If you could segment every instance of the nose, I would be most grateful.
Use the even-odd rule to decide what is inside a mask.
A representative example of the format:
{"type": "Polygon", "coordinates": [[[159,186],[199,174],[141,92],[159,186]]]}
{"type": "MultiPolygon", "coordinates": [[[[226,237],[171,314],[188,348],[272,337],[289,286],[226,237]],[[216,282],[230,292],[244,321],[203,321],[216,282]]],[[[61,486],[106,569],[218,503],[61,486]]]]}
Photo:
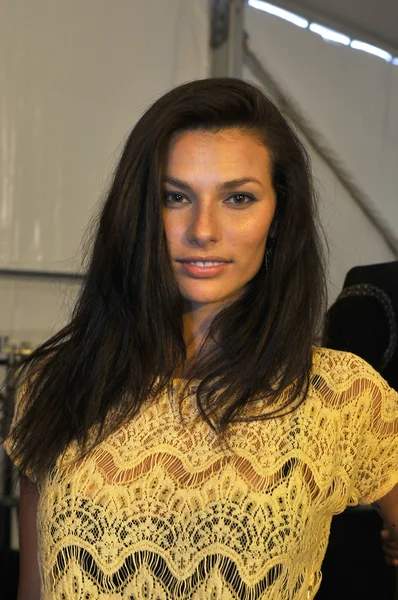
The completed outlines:
{"type": "Polygon", "coordinates": [[[187,237],[190,244],[200,247],[204,247],[209,244],[214,243],[220,240],[221,232],[221,228],[220,219],[217,211],[217,207],[209,203],[203,204],[198,203],[198,205],[193,209],[189,226],[187,233],[187,237]]]}

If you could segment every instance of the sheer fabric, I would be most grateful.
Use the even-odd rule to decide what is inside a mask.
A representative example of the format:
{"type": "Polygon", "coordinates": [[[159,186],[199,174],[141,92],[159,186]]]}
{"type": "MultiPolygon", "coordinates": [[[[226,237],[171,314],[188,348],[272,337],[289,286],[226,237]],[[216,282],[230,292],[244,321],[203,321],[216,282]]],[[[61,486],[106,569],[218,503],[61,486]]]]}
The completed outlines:
{"type": "MultiPolygon", "coordinates": [[[[357,503],[371,503],[386,494],[398,481],[398,396],[368,364],[352,354],[315,348],[311,386],[306,400],[295,411],[280,418],[232,425],[223,444],[197,414],[193,393],[179,405],[179,382],[143,410],[137,418],[107,438],[80,462],[75,460],[77,448],[72,444],[56,468],[41,485],[38,515],[39,552],[43,578],[43,599],[211,600],[311,600],[320,584],[322,559],[325,553],[332,516],[357,503]]],[[[250,407],[250,413],[262,409],[260,400],[250,407]]],[[[7,450],[12,451],[12,435],[6,443],[7,450]]]]}

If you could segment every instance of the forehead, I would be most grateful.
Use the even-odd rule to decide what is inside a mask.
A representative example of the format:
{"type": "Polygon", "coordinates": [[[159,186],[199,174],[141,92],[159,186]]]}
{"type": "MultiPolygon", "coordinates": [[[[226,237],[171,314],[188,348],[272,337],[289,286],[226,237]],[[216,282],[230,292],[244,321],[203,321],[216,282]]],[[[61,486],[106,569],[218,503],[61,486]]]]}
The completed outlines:
{"type": "Polygon", "coordinates": [[[260,141],[259,137],[249,130],[227,128],[216,131],[200,130],[179,132],[172,139],[168,149],[166,170],[170,174],[185,171],[190,172],[204,169],[209,173],[219,170],[232,171],[235,176],[237,171],[241,171],[243,175],[247,175],[247,171],[264,172],[265,175],[269,175],[271,164],[270,152],[264,144],[260,141]]]}

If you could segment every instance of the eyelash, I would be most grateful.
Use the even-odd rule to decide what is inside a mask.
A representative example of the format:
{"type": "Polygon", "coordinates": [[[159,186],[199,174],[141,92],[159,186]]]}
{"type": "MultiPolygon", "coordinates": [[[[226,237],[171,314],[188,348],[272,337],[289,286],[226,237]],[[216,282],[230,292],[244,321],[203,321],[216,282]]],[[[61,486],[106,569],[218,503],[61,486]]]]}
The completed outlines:
{"type": "Polygon", "coordinates": [[[250,194],[244,193],[237,193],[232,195],[226,200],[229,200],[239,198],[245,198],[246,200],[247,201],[243,202],[232,203],[233,206],[246,206],[254,202],[255,201],[255,197],[250,194]]]}
{"type": "Polygon", "coordinates": [[[164,196],[164,200],[165,204],[182,204],[182,202],[176,201],[176,198],[186,199],[182,194],[175,192],[166,192],[164,196]]]}
{"type": "MultiPolygon", "coordinates": [[[[231,206],[240,207],[246,206],[256,201],[256,199],[253,195],[246,193],[235,193],[228,197],[224,202],[231,205],[231,206]],[[227,202],[232,199],[236,199],[239,198],[244,198],[247,200],[244,202],[227,202]]],[[[186,202],[182,202],[175,199],[178,198],[185,200],[189,200],[184,195],[176,192],[166,192],[164,198],[165,204],[172,205],[186,204],[186,202]]]]}

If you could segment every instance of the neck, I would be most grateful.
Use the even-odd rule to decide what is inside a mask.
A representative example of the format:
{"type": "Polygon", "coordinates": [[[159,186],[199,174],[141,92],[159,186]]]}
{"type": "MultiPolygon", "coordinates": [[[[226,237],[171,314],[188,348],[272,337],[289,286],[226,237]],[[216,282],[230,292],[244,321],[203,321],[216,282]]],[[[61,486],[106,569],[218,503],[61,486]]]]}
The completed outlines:
{"type": "Polygon", "coordinates": [[[183,317],[184,335],[188,362],[191,361],[198,352],[207,336],[209,329],[214,318],[221,308],[221,306],[207,305],[189,305],[183,317]]]}

